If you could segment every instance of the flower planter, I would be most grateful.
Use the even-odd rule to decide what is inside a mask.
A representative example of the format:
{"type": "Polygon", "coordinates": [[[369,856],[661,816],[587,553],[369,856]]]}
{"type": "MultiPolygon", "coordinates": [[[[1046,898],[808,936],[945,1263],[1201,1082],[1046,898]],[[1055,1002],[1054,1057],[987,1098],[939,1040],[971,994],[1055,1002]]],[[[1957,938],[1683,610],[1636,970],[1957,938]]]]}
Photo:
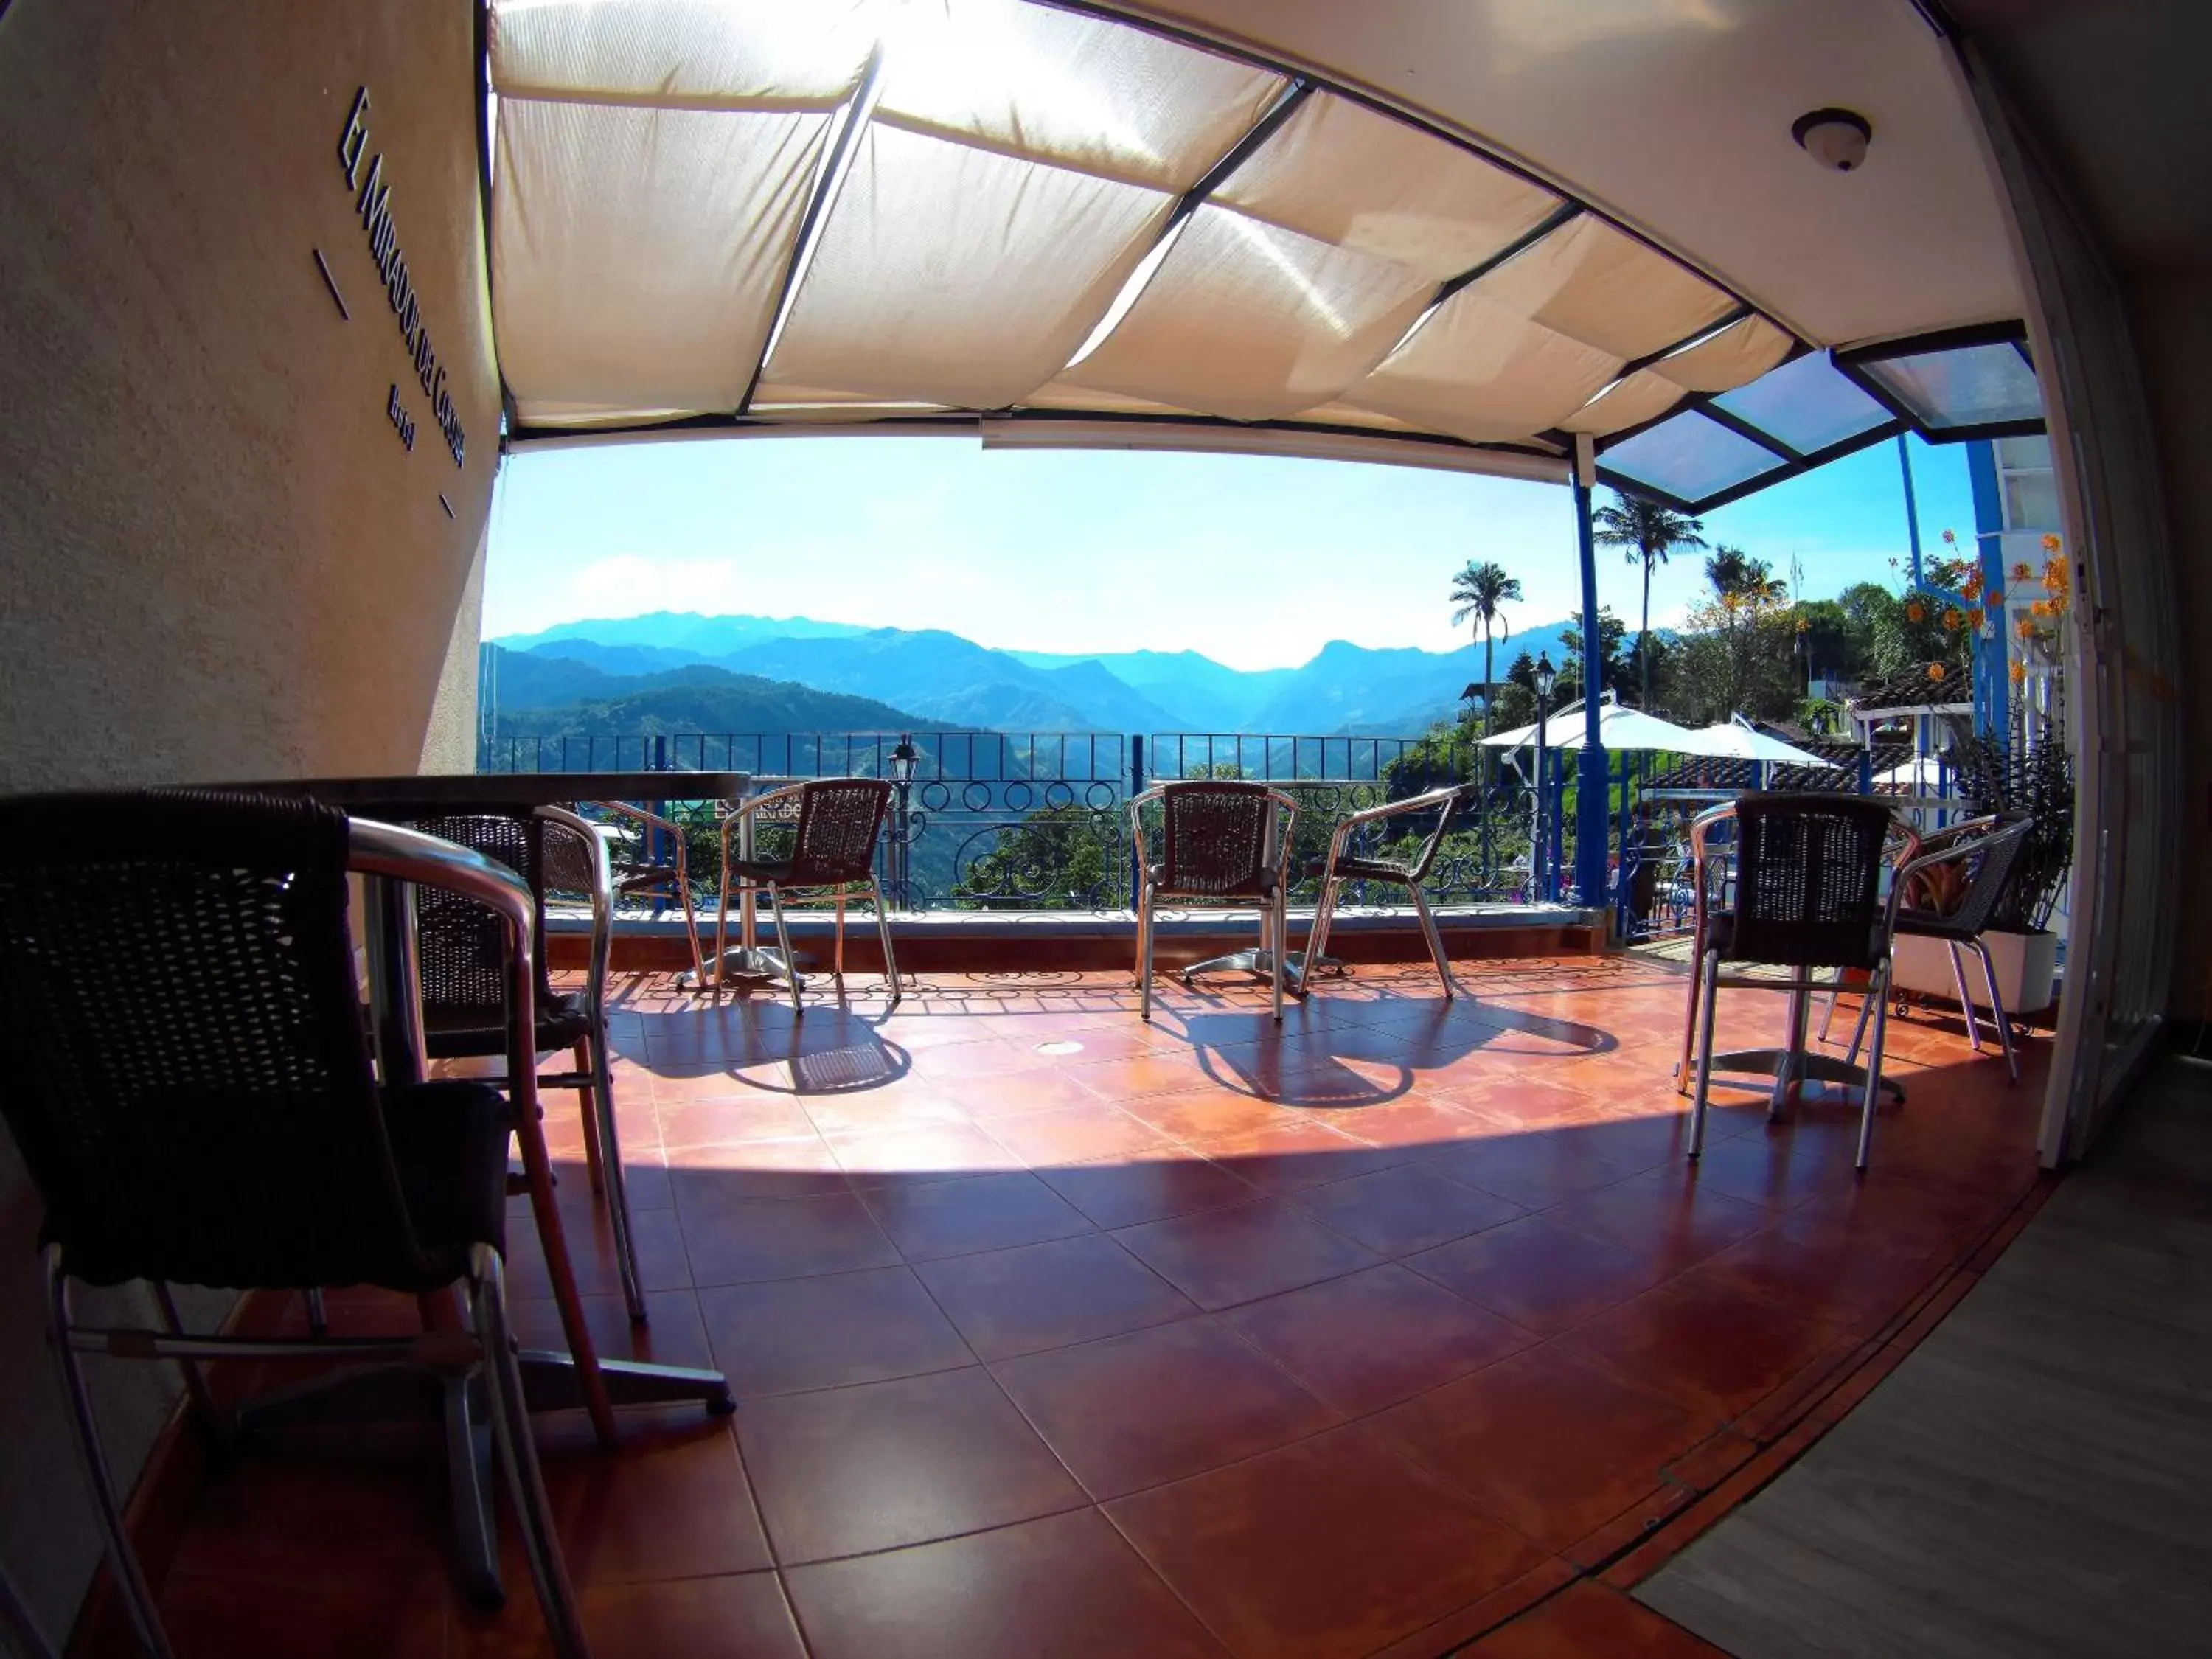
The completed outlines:
{"type": "MultiPolygon", "coordinates": [[[[2057,936],[2049,932],[2019,933],[1990,929],[1982,935],[1990,950],[1997,984],[2008,1014],[2024,1017],[2049,1007],[2055,992],[2057,936]]],[[[1896,988],[1952,1000],[1957,996],[1948,946],[1937,939],[1900,935],[1895,941],[1893,981],[1896,988]]],[[[1965,946],[1960,947],[1968,994],[1978,1006],[1987,1008],[1987,994],[1979,962],[1965,946]]]]}

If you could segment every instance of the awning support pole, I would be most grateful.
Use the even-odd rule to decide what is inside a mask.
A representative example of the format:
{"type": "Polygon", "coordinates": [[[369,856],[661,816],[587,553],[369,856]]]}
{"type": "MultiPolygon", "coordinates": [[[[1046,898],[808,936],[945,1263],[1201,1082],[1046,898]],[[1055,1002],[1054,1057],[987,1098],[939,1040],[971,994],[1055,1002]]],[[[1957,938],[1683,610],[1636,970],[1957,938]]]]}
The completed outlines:
{"type": "Polygon", "coordinates": [[[1602,907],[1607,902],[1607,861],[1608,840],[1609,766],[1601,738],[1602,647],[1592,511],[1592,491],[1595,478],[1594,445],[1589,434],[1576,435],[1572,489],[1577,530],[1582,600],[1584,741],[1579,752],[1575,879],[1579,903],[1587,908],[1602,907]]]}

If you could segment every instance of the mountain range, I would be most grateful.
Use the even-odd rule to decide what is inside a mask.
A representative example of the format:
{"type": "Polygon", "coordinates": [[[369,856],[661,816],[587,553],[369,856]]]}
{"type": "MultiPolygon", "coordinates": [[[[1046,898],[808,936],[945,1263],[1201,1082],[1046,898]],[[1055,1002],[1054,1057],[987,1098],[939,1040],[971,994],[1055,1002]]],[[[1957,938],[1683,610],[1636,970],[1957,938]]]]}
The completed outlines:
{"type": "MultiPolygon", "coordinates": [[[[793,696],[799,690],[872,705],[877,713],[805,727],[727,722],[685,730],[847,730],[927,726],[1006,731],[1221,732],[1416,736],[1456,708],[1462,690],[1483,674],[1480,642],[1443,653],[1330,642],[1302,666],[1242,672],[1194,651],[1077,654],[992,649],[947,631],[875,629],[808,619],[662,612],[636,617],[574,621],[535,635],[507,636],[488,644],[486,697],[501,729],[544,725],[521,714],[591,702],[593,725],[623,715],[657,720],[753,709],[763,718],[830,720],[830,707],[793,696]],[[601,708],[643,696],[653,707],[601,708]]],[[[1563,659],[1565,621],[1523,629],[1497,641],[1494,672],[1500,679],[1522,649],[1563,659]]]]}

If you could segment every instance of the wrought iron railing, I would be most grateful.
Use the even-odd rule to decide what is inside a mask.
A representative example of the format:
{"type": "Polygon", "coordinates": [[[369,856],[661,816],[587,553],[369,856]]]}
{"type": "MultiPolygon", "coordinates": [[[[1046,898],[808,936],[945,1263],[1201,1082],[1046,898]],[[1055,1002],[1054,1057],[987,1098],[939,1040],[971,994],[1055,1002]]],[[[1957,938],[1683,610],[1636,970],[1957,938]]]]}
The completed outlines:
{"type": "MultiPolygon", "coordinates": [[[[653,770],[671,773],[666,815],[683,826],[694,883],[704,895],[719,867],[717,810],[713,802],[684,802],[683,773],[736,770],[753,775],[757,787],[814,776],[896,775],[891,756],[903,738],[916,751],[915,770],[896,797],[881,872],[895,902],[906,908],[1118,910],[1129,905],[1132,873],[1127,802],[1158,781],[1231,775],[1275,782],[1300,801],[1292,851],[1295,900],[1312,902],[1330,834],[1345,813],[1477,775],[1480,750],[1431,738],[1317,737],[1285,734],[942,732],[806,734],[689,733],[498,738],[482,745],[481,771],[653,770]]],[[[1446,903],[1528,897],[1529,792],[1509,769],[1493,765],[1489,791],[1462,808],[1428,883],[1431,896],[1446,903]]],[[[1388,826],[1389,843],[1370,831],[1353,851],[1374,855],[1433,829],[1433,820],[1398,819],[1388,826]]],[[[775,828],[763,825],[763,855],[773,855],[775,828]]],[[[1367,895],[1355,885],[1344,902],[1363,903],[1367,895]]]]}

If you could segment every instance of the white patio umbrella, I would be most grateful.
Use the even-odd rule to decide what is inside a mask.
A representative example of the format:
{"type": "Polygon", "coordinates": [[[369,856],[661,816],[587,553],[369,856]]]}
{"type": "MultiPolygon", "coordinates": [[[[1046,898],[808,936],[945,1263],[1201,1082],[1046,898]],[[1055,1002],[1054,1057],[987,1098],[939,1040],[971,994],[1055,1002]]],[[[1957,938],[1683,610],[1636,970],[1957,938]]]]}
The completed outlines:
{"type": "Polygon", "coordinates": [[[1872,781],[1878,786],[1906,787],[1917,794],[1933,795],[1945,793],[1947,784],[1955,781],[1955,774],[1947,779],[1942,763],[1934,756],[1921,756],[1876,774],[1872,781]]]}
{"type": "Polygon", "coordinates": [[[1730,722],[1707,726],[1692,734],[1704,745],[1689,752],[1753,761],[1820,767],[1832,764],[1820,757],[1757,730],[1730,722]]]}
{"type": "MultiPolygon", "coordinates": [[[[1600,712],[1600,743],[1607,751],[1663,751],[1701,756],[1711,751],[1698,746],[1700,734],[1635,708],[1610,704],[1600,712]]],[[[1585,745],[1586,730],[1579,717],[1571,722],[1572,732],[1559,738],[1555,745],[1563,750],[1577,750],[1585,745]]]]}

